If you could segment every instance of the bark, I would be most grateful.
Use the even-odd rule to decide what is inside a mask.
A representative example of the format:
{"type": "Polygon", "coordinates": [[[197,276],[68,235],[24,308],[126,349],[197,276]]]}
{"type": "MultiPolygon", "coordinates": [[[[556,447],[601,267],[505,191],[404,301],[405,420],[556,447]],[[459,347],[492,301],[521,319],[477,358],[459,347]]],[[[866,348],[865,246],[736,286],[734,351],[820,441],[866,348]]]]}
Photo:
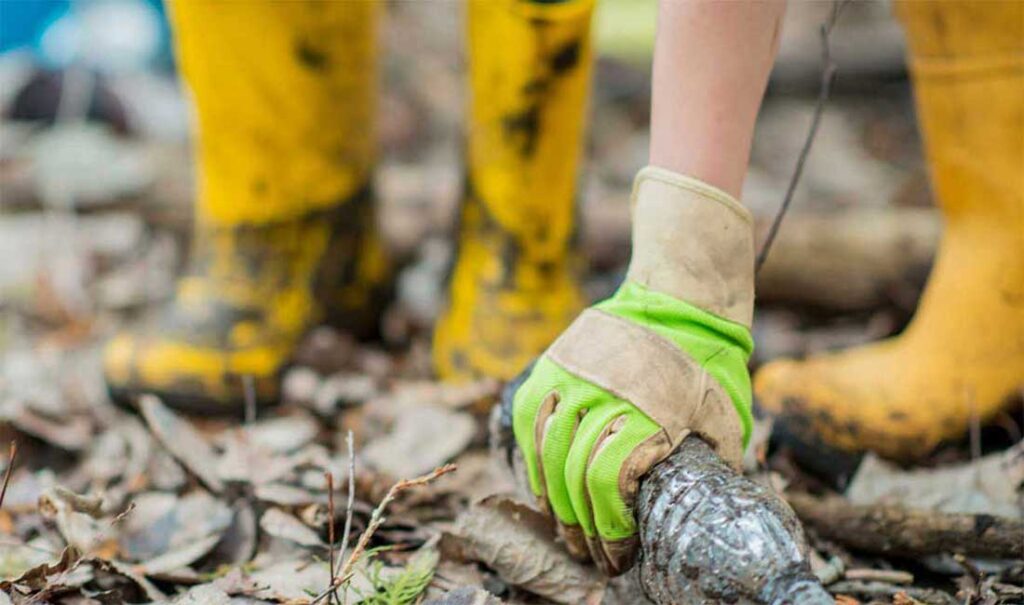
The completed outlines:
{"type": "Polygon", "coordinates": [[[1024,521],[985,514],[956,514],[911,509],[894,505],[855,505],[840,496],[820,498],[800,493],[789,493],[786,498],[799,517],[822,536],[852,548],[868,552],[906,556],[920,556],[946,552],[986,558],[1024,558],[1024,521]]]}

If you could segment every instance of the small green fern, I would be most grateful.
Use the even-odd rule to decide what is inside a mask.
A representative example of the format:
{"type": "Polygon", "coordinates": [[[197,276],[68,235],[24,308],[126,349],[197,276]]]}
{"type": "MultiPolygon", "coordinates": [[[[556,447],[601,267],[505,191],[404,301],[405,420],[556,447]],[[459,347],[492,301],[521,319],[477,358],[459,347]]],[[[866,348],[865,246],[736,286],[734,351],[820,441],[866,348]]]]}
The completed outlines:
{"type": "MultiPolygon", "coordinates": [[[[374,590],[371,594],[360,594],[352,601],[363,605],[413,605],[421,594],[426,590],[433,578],[434,572],[440,558],[436,550],[426,549],[416,554],[401,571],[384,574],[384,564],[377,560],[367,561],[366,576],[374,590]]],[[[371,557],[377,553],[371,553],[371,557]]]]}

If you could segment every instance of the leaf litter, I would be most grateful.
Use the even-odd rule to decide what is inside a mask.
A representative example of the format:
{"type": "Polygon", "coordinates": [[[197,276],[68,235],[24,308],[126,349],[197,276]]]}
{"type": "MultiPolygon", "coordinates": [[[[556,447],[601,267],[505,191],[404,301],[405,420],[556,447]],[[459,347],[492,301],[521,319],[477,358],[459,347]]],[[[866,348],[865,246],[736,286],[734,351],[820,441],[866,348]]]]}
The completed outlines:
{"type": "MultiPolygon", "coordinates": [[[[599,593],[592,569],[566,558],[539,516],[516,503],[488,496],[515,492],[507,471],[486,452],[486,416],[501,385],[489,380],[458,386],[435,383],[429,372],[429,322],[442,306],[443,272],[451,251],[443,236],[452,215],[459,181],[456,165],[448,159],[458,142],[439,139],[429,120],[412,119],[403,128],[388,120],[392,139],[422,147],[423,159],[381,166],[386,238],[419,266],[399,278],[401,294],[387,324],[388,350],[363,344],[325,325],[312,331],[286,374],[282,405],[245,424],[178,415],[153,396],[139,401],[140,413],[128,413],[109,404],[101,377],[100,344],[132,315],[170,297],[184,252],[191,197],[184,144],[153,138],[117,145],[120,168],[154,156],[175,159],[146,169],[105,171],[101,191],[93,174],[44,161],[48,130],[33,124],[4,147],[4,202],[19,197],[25,207],[0,218],[1,256],[26,260],[0,264],[0,445],[16,440],[20,450],[15,464],[4,458],[5,484],[0,511],[0,604],[34,602],[78,604],[168,601],[203,605],[331,602],[336,591],[345,602],[477,605],[583,602],[599,593]],[[62,212],[57,233],[39,203],[57,183],[90,210],[62,212]],[[401,492],[377,516],[373,513],[392,485],[453,461],[460,470],[401,492]],[[348,428],[356,434],[354,473],[342,438],[348,428]],[[27,165],[37,191],[11,181],[27,165]],[[115,198],[129,194],[140,199],[128,209],[115,198]],[[66,234],[75,245],[50,250],[66,234]],[[347,506],[349,481],[354,487],[352,507],[347,506]]],[[[594,273],[587,291],[610,293],[628,256],[628,245],[610,245],[628,235],[628,185],[634,168],[646,160],[643,91],[650,88],[640,70],[604,59],[598,63],[596,97],[594,156],[599,176],[589,179],[580,234],[594,273]],[[612,229],[595,229],[594,209],[610,211],[612,229]]],[[[843,603],[959,603],[999,605],[1024,601],[1024,560],[988,561],[960,557],[952,550],[910,561],[854,551],[809,532],[823,578],[843,603]]],[[[930,470],[906,471],[868,457],[844,495],[855,504],[897,504],[944,512],[1020,516],[1020,448],[974,460],[962,455],[929,461],[930,470]]],[[[454,10],[406,5],[396,9],[388,25],[407,61],[388,62],[417,68],[394,79],[400,91],[388,101],[413,116],[420,104],[454,125],[462,108],[461,99],[437,91],[459,90],[454,10]],[[453,38],[450,57],[437,59],[437,40],[453,38]]],[[[850,146],[864,140],[897,139],[892,120],[911,111],[886,111],[882,120],[838,97],[831,110],[851,136],[833,137],[809,165],[804,207],[834,209],[835,201],[861,200],[865,181],[878,190],[909,190],[882,161],[850,146]],[[843,185],[837,185],[834,165],[844,165],[843,185]]],[[[775,340],[801,354],[867,333],[861,326],[796,314],[784,325],[759,308],[759,350],[764,354],[775,340]]],[[[745,468],[776,486],[820,494],[834,491],[797,469],[784,452],[769,453],[767,427],[761,424],[745,468]]],[[[791,169],[775,138],[755,152],[750,204],[776,199],[791,169]]],[[[812,99],[792,98],[763,112],[768,128],[798,146],[812,99]]],[[[611,582],[604,603],[644,603],[628,576],[611,582]]],[[[105,158],[112,139],[66,131],[86,153],[105,158]]],[[[878,289],[888,295],[914,286],[903,281],[878,289]]],[[[890,316],[892,308],[870,309],[877,316],[890,316]]]]}

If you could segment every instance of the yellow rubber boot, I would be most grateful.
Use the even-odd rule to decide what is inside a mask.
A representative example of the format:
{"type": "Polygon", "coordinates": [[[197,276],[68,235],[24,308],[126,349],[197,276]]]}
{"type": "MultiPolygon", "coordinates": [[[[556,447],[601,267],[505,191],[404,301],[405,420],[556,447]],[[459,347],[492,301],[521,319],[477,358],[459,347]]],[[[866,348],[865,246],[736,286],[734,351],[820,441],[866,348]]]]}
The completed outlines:
{"type": "Polygon", "coordinates": [[[153,324],[119,335],[106,347],[105,375],[114,399],[124,400],[140,392],[155,392],[177,407],[203,411],[240,410],[243,376],[252,376],[261,403],[277,397],[279,374],[306,328],[331,315],[356,330],[373,328],[367,311],[385,283],[388,266],[373,232],[369,182],[375,155],[372,124],[375,98],[375,3],[303,2],[216,2],[184,0],[171,3],[180,68],[193,95],[198,124],[198,189],[193,247],[187,276],[180,280],[175,298],[153,324]]]}
{"type": "Polygon", "coordinates": [[[945,217],[944,237],[930,279],[913,321],[899,337],[866,347],[800,362],[782,361],[766,365],[755,378],[755,392],[763,407],[782,416],[787,426],[808,440],[818,439],[846,451],[873,450],[891,458],[907,459],[924,456],[942,440],[962,436],[974,416],[983,421],[994,414],[1024,385],[1024,19],[1024,2],[905,2],[896,8],[908,34],[917,106],[936,197],[945,217]]]}
{"type": "Polygon", "coordinates": [[[584,301],[575,278],[576,260],[571,250],[574,228],[576,184],[592,59],[589,34],[592,0],[577,0],[556,4],[540,4],[519,0],[470,0],[468,7],[468,50],[472,98],[468,142],[468,184],[461,219],[457,261],[451,278],[449,305],[435,331],[434,360],[441,377],[460,380],[477,375],[511,378],[542,352],[582,309],[584,301]]]}

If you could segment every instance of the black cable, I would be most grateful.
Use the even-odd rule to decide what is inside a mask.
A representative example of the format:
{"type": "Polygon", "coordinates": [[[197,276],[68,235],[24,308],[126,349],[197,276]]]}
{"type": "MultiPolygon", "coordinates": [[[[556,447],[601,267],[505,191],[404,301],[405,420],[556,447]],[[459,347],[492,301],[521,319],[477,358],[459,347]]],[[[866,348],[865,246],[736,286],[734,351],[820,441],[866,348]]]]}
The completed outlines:
{"type": "Polygon", "coordinates": [[[779,210],[774,218],[755,262],[755,273],[759,272],[765,261],[791,203],[821,121],[825,107],[830,96],[837,68],[831,56],[830,35],[843,8],[850,0],[839,0],[833,4],[829,18],[821,25],[820,32],[822,42],[823,68],[818,98],[809,130],[779,210]]]}

